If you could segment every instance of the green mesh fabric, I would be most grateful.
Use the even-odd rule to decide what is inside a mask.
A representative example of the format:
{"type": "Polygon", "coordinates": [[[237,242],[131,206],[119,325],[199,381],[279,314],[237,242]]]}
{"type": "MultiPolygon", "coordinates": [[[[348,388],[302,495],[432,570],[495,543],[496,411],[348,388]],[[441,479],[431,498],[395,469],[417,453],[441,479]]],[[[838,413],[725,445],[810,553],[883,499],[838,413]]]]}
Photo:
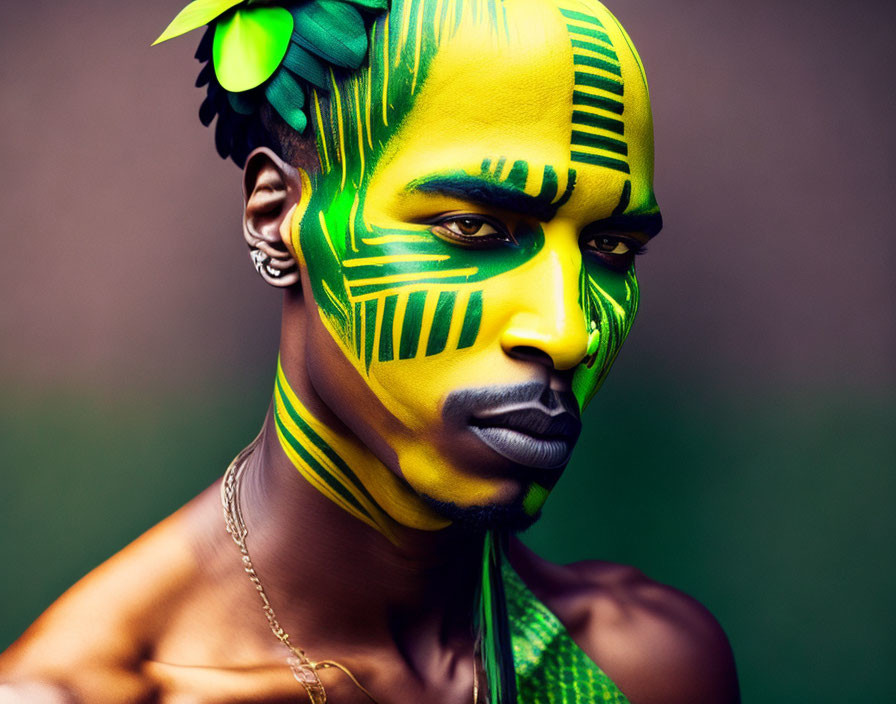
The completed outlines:
{"type": "Polygon", "coordinates": [[[607,675],[574,642],[560,621],[526,586],[505,559],[503,567],[503,576],[516,672],[519,704],[630,704],[628,700],[607,675]]]}

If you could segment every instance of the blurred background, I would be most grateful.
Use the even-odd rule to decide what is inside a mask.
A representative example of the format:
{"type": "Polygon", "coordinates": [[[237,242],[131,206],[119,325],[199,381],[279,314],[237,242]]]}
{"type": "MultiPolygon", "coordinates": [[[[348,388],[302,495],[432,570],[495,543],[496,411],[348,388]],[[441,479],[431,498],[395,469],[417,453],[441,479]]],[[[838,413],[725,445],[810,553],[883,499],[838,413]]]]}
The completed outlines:
{"type": "MultiPolygon", "coordinates": [[[[894,313],[894,94],[892,76],[896,4],[757,0],[749,2],[617,0],[610,4],[639,47],[650,77],[656,122],[657,190],[667,227],[638,263],[643,300],[640,317],[612,375],[589,409],[580,449],[528,542],[557,561],[596,557],[628,563],[695,596],[712,610],[728,632],[737,658],[745,702],[892,702],[892,662],[896,652],[895,490],[896,320],[894,313]]],[[[259,427],[271,393],[278,332],[278,295],[253,274],[240,233],[240,173],[215,155],[212,136],[196,119],[202,92],[193,87],[197,34],[150,50],[149,45],[187,0],[50,2],[4,3],[0,15],[2,226],[5,255],[0,261],[0,543],[5,565],[0,587],[0,648],[7,646],[68,585],[217,478],[259,427]]]]}

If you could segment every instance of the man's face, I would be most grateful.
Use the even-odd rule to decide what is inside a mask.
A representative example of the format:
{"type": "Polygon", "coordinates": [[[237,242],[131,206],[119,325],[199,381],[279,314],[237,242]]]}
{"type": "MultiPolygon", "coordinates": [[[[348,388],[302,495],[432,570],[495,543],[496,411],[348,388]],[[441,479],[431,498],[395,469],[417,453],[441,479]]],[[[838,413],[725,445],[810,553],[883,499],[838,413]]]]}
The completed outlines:
{"type": "MultiPolygon", "coordinates": [[[[312,323],[328,333],[305,338],[312,381],[348,427],[381,453],[379,459],[430,503],[451,516],[502,506],[516,524],[536,515],[567,461],[580,429],[579,415],[604,378],[630,328],[639,300],[632,256],[658,228],[658,213],[652,190],[652,130],[644,76],[625,35],[609,14],[595,3],[563,3],[562,7],[526,0],[505,3],[500,32],[466,20],[433,57],[422,85],[413,85],[413,106],[374,164],[358,164],[364,153],[327,156],[361,170],[361,180],[335,165],[315,179],[312,198],[295,215],[293,239],[317,306],[312,323]],[[333,383],[333,355],[347,359],[354,371],[333,383]]],[[[347,117],[339,129],[364,129],[347,117]]]]}

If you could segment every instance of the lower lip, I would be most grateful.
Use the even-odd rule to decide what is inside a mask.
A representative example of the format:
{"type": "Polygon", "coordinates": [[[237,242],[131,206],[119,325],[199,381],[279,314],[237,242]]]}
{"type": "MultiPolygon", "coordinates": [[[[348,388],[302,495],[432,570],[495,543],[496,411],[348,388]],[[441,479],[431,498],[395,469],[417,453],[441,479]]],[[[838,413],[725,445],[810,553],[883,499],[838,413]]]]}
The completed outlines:
{"type": "Polygon", "coordinates": [[[562,438],[545,438],[533,436],[523,432],[502,427],[492,427],[470,426],[474,433],[488,446],[500,455],[518,464],[530,467],[544,469],[556,469],[566,465],[571,454],[573,442],[562,438]]]}

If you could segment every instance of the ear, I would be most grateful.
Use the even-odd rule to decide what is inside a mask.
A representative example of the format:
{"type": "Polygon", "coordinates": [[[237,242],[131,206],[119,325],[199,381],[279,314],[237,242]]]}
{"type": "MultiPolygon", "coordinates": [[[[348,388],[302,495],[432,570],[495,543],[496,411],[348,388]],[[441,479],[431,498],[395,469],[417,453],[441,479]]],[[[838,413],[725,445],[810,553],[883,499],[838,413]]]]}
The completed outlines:
{"type": "Polygon", "coordinates": [[[300,277],[297,262],[282,239],[281,231],[289,231],[289,223],[285,222],[301,198],[302,183],[298,170],[285,162],[268,148],[258,148],[249,155],[244,170],[244,207],[243,230],[245,240],[249,247],[250,257],[256,270],[267,283],[277,287],[288,287],[298,282],[300,277]]]}

